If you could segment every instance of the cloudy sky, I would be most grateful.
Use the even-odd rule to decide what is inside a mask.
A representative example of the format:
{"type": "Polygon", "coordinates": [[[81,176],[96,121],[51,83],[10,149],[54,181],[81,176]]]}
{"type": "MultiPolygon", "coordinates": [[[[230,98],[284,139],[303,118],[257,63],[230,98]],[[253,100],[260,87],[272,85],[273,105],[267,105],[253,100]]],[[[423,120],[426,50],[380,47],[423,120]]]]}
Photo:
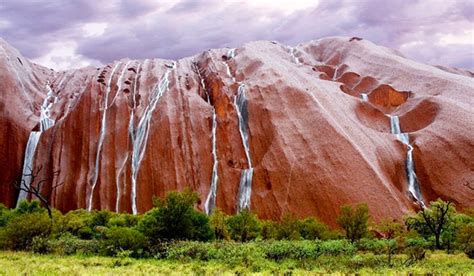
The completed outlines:
{"type": "Polygon", "coordinates": [[[110,0],[106,1],[84,0],[0,0],[0,36],[37,63],[56,69],[76,68],[88,65],[104,64],[123,57],[138,58],[158,57],[175,59],[196,54],[209,48],[236,47],[251,40],[275,40],[288,45],[293,45],[321,37],[339,35],[363,37],[378,44],[397,49],[410,58],[426,63],[474,69],[474,0],[275,0],[159,0],[110,0]]]}

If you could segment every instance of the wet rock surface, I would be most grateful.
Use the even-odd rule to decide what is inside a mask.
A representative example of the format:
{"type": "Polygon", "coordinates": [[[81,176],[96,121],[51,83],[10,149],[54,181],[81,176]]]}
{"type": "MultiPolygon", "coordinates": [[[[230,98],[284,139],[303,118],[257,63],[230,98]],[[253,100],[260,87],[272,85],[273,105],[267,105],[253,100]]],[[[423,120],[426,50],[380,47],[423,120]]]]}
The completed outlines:
{"type": "Polygon", "coordinates": [[[204,210],[211,186],[213,173],[217,174],[213,204],[229,213],[235,213],[243,197],[240,186],[242,172],[252,170],[250,192],[250,208],[262,218],[276,219],[289,211],[299,217],[316,216],[333,225],[341,204],[367,202],[374,219],[397,217],[417,207],[409,191],[406,170],[407,146],[391,133],[390,116],[398,116],[400,131],[409,135],[415,169],[421,193],[425,202],[441,197],[455,202],[459,208],[474,207],[474,179],[474,80],[462,70],[443,70],[406,59],[387,49],[365,40],[336,37],[308,42],[293,48],[265,41],[247,43],[233,52],[228,49],[210,50],[195,56],[174,61],[157,59],[135,60],[123,59],[103,67],[57,72],[32,63],[0,39],[0,153],[0,202],[13,207],[19,196],[12,182],[22,177],[26,146],[31,132],[39,129],[41,110],[50,89],[58,99],[45,105],[54,125],[42,132],[32,158],[34,168],[41,166],[43,179],[54,175],[43,190],[56,208],[66,211],[78,208],[111,210],[121,212],[144,212],[152,207],[153,196],[164,196],[167,191],[190,188],[200,193],[199,208],[204,210]],[[239,125],[239,110],[234,103],[241,85],[245,86],[245,125],[239,125]],[[247,134],[248,149],[244,146],[242,132],[247,134]]]}

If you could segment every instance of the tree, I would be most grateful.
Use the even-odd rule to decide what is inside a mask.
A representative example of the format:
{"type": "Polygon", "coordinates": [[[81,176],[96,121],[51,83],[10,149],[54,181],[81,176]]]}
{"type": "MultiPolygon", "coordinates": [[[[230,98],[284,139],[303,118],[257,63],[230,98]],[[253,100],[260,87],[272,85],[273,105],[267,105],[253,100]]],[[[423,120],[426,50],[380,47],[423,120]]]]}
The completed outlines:
{"type": "Polygon", "coordinates": [[[165,199],[157,199],[153,201],[156,207],[147,212],[137,225],[138,230],[155,242],[162,240],[184,240],[188,239],[201,240],[209,240],[213,238],[213,233],[209,225],[209,220],[207,216],[195,210],[194,207],[198,200],[198,194],[188,189],[181,193],[175,192],[168,193],[165,199]]]}
{"type": "MultiPolygon", "coordinates": [[[[23,174],[21,180],[15,182],[15,186],[18,190],[23,191],[34,196],[35,197],[40,200],[44,207],[47,209],[49,218],[52,220],[52,209],[49,196],[43,193],[44,184],[48,183],[54,179],[58,174],[59,176],[59,171],[53,172],[51,177],[47,178],[37,178],[44,167],[40,166],[35,170],[29,168],[30,172],[23,174]],[[25,180],[29,177],[29,181],[25,180]]],[[[51,186],[51,191],[53,191],[60,186],[65,183],[60,183],[51,186]]]]}
{"type": "Polygon", "coordinates": [[[416,231],[425,237],[433,235],[435,239],[435,245],[437,249],[442,249],[441,238],[444,233],[452,226],[453,220],[453,216],[455,215],[455,211],[454,204],[449,201],[446,202],[440,199],[439,198],[436,202],[431,202],[429,207],[423,209],[413,216],[408,217],[405,221],[408,229],[412,229],[416,231]]]}
{"type": "Polygon", "coordinates": [[[216,239],[225,240],[229,240],[230,238],[228,228],[226,223],[227,217],[225,213],[223,212],[218,208],[214,208],[209,219],[211,229],[213,229],[214,233],[216,239]]]}
{"type": "Polygon", "coordinates": [[[353,242],[359,240],[367,234],[368,226],[369,212],[367,204],[358,204],[354,210],[351,205],[345,205],[341,207],[341,211],[339,216],[336,221],[342,227],[345,232],[346,238],[353,242]]]}
{"type": "Polygon", "coordinates": [[[260,229],[259,221],[255,215],[251,213],[248,209],[243,209],[240,213],[235,215],[228,218],[227,223],[232,239],[238,241],[245,242],[254,239],[258,236],[260,229]]]}

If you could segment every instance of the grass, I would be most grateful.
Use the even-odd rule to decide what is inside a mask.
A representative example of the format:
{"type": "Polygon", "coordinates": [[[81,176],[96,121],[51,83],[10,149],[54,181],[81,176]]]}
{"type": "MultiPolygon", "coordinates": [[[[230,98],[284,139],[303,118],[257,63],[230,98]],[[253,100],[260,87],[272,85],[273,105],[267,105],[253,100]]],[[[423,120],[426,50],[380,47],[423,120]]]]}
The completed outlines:
{"type": "Polygon", "coordinates": [[[286,260],[282,262],[276,262],[265,260],[259,260],[246,266],[234,266],[223,263],[196,261],[180,261],[149,259],[140,259],[85,256],[78,255],[72,256],[41,255],[23,252],[0,251],[0,275],[91,275],[115,275],[119,274],[136,275],[184,275],[218,275],[257,274],[266,275],[275,274],[286,275],[331,274],[358,273],[363,275],[380,274],[455,274],[474,275],[474,260],[469,260],[465,254],[446,254],[442,252],[431,252],[426,259],[407,267],[402,264],[407,257],[403,255],[396,255],[393,260],[393,267],[388,266],[385,261],[385,256],[366,253],[353,256],[338,257],[324,256],[314,260],[299,261],[295,260],[286,260]]]}

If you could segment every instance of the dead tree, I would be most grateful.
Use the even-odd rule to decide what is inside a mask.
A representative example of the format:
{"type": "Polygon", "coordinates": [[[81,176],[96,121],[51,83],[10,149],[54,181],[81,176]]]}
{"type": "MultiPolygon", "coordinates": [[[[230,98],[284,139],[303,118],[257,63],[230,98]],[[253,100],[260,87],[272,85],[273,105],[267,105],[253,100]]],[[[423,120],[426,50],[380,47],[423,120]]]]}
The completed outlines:
{"type": "MultiPolygon", "coordinates": [[[[39,175],[43,168],[44,167],[40,166],[35,169],[29,168],[29,173],[23,174],[21,180],[15,182],[15,186],[18,190],[23,191],[37,198],[47,210],[49,218],[52,219],[52,209],[50,201],[50,197],[42,192],[45,183],[49,183],[51,181],[57,176],[59,175],[59,171],[54,171],[51,175],[51,177],[44,178],[40,178],[39,175]],[[25,180],[29,177],[29,181],[25,180]]],[[[64,184],[65,183],[61,183],[51,186],[51,191],[52,193],[55,189],[64,184]]]]}

